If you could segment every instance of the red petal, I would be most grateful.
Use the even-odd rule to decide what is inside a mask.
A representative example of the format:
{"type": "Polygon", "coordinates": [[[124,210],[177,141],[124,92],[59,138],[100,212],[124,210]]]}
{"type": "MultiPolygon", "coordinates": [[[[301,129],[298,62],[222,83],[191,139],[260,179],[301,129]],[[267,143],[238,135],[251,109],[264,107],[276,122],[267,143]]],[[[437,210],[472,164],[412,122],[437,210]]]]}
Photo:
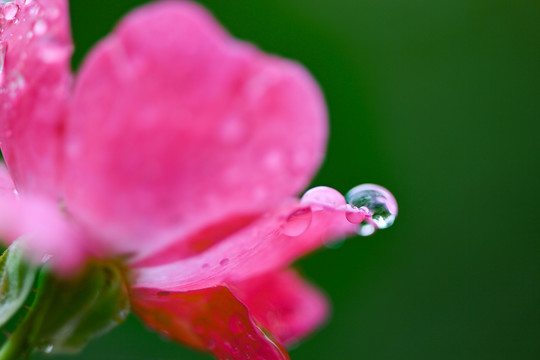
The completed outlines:
{"type": "Polygon", "coordinates": [[[279,272],[269,273],[234,285],[234,292],[238,299],[244,303],[252,315],[279,340],[286,345],[296,342],[321,325],[324,321],[328,313],[328,306],[325,297],[315,288],[303,280],[295,271],[289,269],[279,272]]]}
{"type": "Polygon", "coordinates": [[[220,359],[241,360],[249,359],[268,360],[289,360],[286,350],[252,319],[247,309],[226,287],[219,286],[205,289],[186,292],[165,292],[152,289],[134,289],[132,295],[132,302],[133,310],[151,327],[170,338],[187,344],[198,349],[211,352],[220,359]]]}
{"type": "Polygon", "coordinates": [[[82,67],[69,120],[65,186],[67,208],[92,231],[99,231],[117,251],[147,254],[233,218],[255,217],[300,191],[309,181],[323,157],[327,128],[324,102],[317,86],[309,74],[299,65],[263,54],[253,47],[230,38],[208,13],[194,3],[170,1],[152,4],[129,15],[114,32],[95,49],[82,67]]]}
{"type": "Polygon", "coordinates": [[[72,47],[69,32],[69,21],[66,0],[41,0],[37,1],[15,1],[0,3],[1,16],[0,63],[0,140],[3,155],[16,185],[19,190],[56,192],[59,173],[62,129],[67,99],[71,82],[69,62],[72,47]]]}

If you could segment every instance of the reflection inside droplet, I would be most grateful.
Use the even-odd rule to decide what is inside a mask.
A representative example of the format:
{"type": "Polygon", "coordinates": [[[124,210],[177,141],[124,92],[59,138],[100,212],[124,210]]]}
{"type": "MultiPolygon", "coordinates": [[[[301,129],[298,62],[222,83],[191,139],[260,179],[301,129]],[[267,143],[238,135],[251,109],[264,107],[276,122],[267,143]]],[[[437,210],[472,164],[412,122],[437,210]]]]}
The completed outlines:
{"type": "Polygon", "coordinates": [[[359,235],[366,236],[371,235],[375,230],[388,228],[393,224],[397,215],[397,204],[392,194],[384,188],[373,184],[364,184],[356,187],[349,191],[346,196],[347,202],[354,207],[359,208],[363,208],[368,210],[368,216],[362,223],[358,231],[359,235]]]}

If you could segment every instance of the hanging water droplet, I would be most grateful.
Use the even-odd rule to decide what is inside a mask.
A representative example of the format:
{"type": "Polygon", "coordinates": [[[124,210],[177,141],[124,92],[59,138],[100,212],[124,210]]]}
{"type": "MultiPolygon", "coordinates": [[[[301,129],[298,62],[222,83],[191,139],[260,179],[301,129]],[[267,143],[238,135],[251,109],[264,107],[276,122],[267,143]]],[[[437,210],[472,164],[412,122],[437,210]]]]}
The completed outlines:
{"type": "Polygon", "coordinates": [[[5,20],[10,21],[14,20],[16,17],[19,11],[19,7],[16,3],[12,2],[5,4],[3,10],[5,20]]]}
{"type": "Polygon", "coordinates": [[[363,184],[354,188],[347,193],[346,198],[348,203],[358,208],[364,207],[368,209],[372,220],[361,226],[368,226],[365,231],[361,229],[358,231],[366,233],[371,229],[368,225],[370,225],[374,228],[373,231],[377,229],[384,229],[390,227],[393,223],[397,215],[397,204],[392,194],[384,188],[373,184],[363,184]]]}
{"type": "Polygon", "coordinates": [[[347,207],[345,214],[347,219],[350,223],[357,224],[359,224],[363,222],[367,215],[371,214],[370,213],[369,208],[365,207],[358,208],[352,205],[348,204],[347,207]]]}
{"type": "Polygon", "coordinates": [[[297,210],[288,216],[285,223],[283,224],[281,229],[282,233],[288,236],[295,237],[300,235],[307,231],[311,223],[312,219],[312,212],[310,207],[297,210]]]}
{"type": "Polygon", "coordinates": [[[371,223],[367,222],[363,222],[359,227],[357,231],[358,235],[363,236],[368,236],[372,235],[375,231],[376,230],[375,226],[371,223]]]}
{"type": "Polygon", "coordinates": [[[48,344],[43,347],[43,352],[47,354],[51,354],[54,348],[55,347],[51,344],[48,344]]]}

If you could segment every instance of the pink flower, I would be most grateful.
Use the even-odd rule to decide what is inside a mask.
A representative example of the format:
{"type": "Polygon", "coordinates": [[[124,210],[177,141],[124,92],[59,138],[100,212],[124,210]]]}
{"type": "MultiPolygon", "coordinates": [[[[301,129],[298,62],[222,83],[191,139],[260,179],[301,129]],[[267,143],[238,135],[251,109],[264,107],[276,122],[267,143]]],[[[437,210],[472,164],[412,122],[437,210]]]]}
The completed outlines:
{"type": "MultiPolygon", "coordinates": [[[[3,167],[0,174],[0,234],[9,242],[24,234],[34,260],[47,259],[60,275],[79,269],[89,257],[125,257],[136,281],[131,285],[132,308],[150,326],[172,338],[224,358],[283,359],[289,358],[282,345],[293,343],[322,323],[327,313],[326,298],[287,267],[300,256],[328,242],[353,234],[361,221],[380,226],[369,209],[348,205],[342,195],[324,186],[308,191],[300,201],[293,197],[307,185],[322,160],[327,134],[326,110],[319,89],[308,73],[298,64],[263,54],[251,45],[232,39],[203,8],[188,2],[165,1],[149,5],[131,13],[91,52],[75,79],[69,69],[71,50],[66,0],[19,0],[1,4],[0,83],[0,142],[9,173],[3,167]]],[[[398,211],[392,196],[379,188],[394,214],[398,211]]]]}

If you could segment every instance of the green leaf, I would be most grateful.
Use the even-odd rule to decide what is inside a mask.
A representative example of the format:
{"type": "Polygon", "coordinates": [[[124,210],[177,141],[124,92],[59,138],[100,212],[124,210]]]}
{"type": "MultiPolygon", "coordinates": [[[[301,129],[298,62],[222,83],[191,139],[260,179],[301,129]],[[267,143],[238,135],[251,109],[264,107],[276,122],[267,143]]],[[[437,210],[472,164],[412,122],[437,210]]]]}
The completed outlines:
{"type": "Polygon", "coordinates": [[[79,277],[70,280],[60,279],[45,271],[40,276],[39,290],[32,311],[36,313],[30,340],[36,348],[41,349],[48,353],[70,353],[78,351],[92,338],[104,333],[125,320],[129,312],[129,299],[126,285],[121,268],[114,266],[93,265],[86,269],[79,277]]]}
{"type": "Polygon", "coordinates": [[[34,265],[27,263],[23,257],[23,247],[20,243],[16,241],[0,256],[0,327],[5,325],[6,323],[18,310],[22,306],[30,291],[36,275],[37,269],[34,265]]]}
{"type": "Polygon", "coordinates": [[[50,270],[43,268],[40,273],[38,284],[38,292],[27,316],[15,331],[15,332],[0,351],[0,360],[17,359],[27,356],[35,349],[48,353],[74,353],[81,349],[93,338],[104,333],[124,321],[129,313],[130,308],[127,285],[124,275],[124,269],[116,264],[91,263],[78,276],[67,279],[55,276],[50,270]]]}

